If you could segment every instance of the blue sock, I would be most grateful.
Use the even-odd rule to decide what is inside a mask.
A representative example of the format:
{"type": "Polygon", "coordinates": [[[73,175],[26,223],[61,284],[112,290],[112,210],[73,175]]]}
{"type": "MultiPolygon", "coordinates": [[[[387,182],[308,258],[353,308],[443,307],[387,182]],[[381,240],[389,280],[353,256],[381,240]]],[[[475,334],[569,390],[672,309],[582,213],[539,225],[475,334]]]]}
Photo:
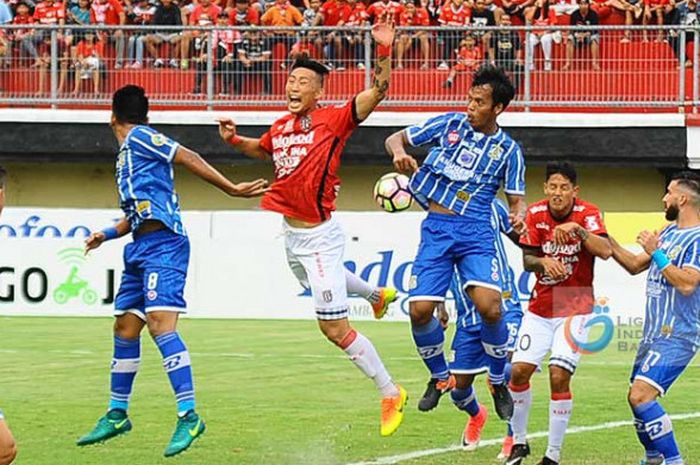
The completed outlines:
{"type": "Polygon", "coordinates": [[[643,424],[644,432],[640,434],[638,427],[638,436],[648,453],[658,452],[663,456],[667,465],[671,465],[682,463],[682,459],[674,435],[671,421],[661,405],[656,401],[651,401],[633,408],[635,419],[635,427],[638,422],[643,424]]]}
{"type": "Polygon", "coordinates": [[[111,395],[108,410],[118,409],[127,411],[135,377],[139,368],[140,360],[140,338],[132,339],[125,339],[115,335],[114,338],[114,345],[113,358],[111,366],[111,395]]]}
{"type": "Polygon", "coordinates": [[[447,363],[445,359],[443,350],[444,340],[444,331],[436,318],[432,317],[431,321],[426,326],[412,326],[412,334],[419,354],[430,371],[432,378],[444,380],[448,378],[449,374],[447,363]]]}
{"type": "Polygon", "coordinates": [[[194,387],[189,353],[184,343],[177,332],[172,332],[156,336],[154,339],[163,357],[163,365],[168,376],[176,397],[178,414],[180,416],[195,408],[194,387]]]}
{"type": "Polygon", "coordinates": [[[493,384],[503,384],[505,381],[505,369],[507,361],[507,344],[509,333],[503,317],[498,322],[491,324],[482,322],[481,333],[481,340],[489,362],[488,379],[493,384]]]}
{"type": "Polygon", "coordinates": [[[454,388],[450,393],[453,402],[458,409],[465,411],[472,417],[477,416],[480,410],[475,391],[471,385],[468,389],[462,389],[454,388]]]}

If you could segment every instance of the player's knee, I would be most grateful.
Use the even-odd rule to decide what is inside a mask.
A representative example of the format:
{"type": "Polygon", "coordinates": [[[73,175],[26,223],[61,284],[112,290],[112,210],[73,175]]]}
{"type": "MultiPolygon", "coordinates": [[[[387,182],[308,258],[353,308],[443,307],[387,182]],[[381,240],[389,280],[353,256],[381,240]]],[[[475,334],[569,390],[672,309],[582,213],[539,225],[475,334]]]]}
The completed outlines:
{"type": "Polygon", "coordinates": [[[628,400],[629,404],[633,409],[643,404],[653,401],[655,398],[655,396],[651,395],[644,391],[633,386],[628,392],[628,400]]]}
{"type": "Polygon", "coordinates": [[[491,300],[487,300],[482,304],[481,308],[478,309],[483,321],[488,324],[492,324],[496,323],[500,320],[502,315],[501,310],[501,305],[500,301],[491,300]]]}
{"type": "Polygon", "coordinates": [[[527,365],[518,363],[512,365],[511,380],[511,384],[517,386],[528,384],[530,380],[531,371],[527,365]]]}
{"type": "Polygon", "coordinates": [[[337,346],[342,347],[345,338],[352,329],[347,322],[347,320],[339,320],[337,321],[319,321],[319,327],[323,335],[331,342],[337,346]]]}
{"type": "Polygon", "coordinates": [[[456,387],[458,389],[468,389],[473,383],[474,376],[472,375],[455,375],[456,387]]]}
{"type": "Polygon", "coordinates": [[[171,314],[163,312],[155,312],[148,315],[148,319],[147,324],[150,335],[155,338],[160,335],[171,332],[176,331],[176,314],[171,314]]]}
{"type": "Polygon", "coordinates": [[[565,393],[570,391],[570,385],[571,373],[561,368],[550,366],[550,385],[552,393],[565,393]]]}
{"type": "Polygon", "coordinates": [[[435,302],[411,302],[409,306],[409,313],[412,325],[417,326],[423,326],[429,324],[433,316],[433,312],[435,307],[435,302]]]}

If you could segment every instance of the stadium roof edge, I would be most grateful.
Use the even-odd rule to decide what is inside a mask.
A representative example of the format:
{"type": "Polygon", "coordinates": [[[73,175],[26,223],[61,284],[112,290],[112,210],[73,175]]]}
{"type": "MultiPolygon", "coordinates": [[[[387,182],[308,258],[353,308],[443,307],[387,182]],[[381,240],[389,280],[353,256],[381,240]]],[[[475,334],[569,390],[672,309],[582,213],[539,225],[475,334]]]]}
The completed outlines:
{"type": "MultiPolygon", "coordinates": [[[[686,115],[673,113],[570,113],[510,112],[502,115],[500,122],[505,127],[599,128],[618,127],[686,127],[686,115]]],[[[286,112],[274,111],[152,111],[150,115],[151,124],[172,125],[215,125],[217,117],[223,116],[232,118],[239,126],[265,126],[271,124],[286,112]]],[[[110,110],[29,109],[0,108],[0,123],[29,123],[46,124],[57,123],[96,124],[109,121],[110,110]]],[[[371,115],[362,125],[370,127],[397,127],[410,125],[427,119],[442,112],[389,112],[379,111],[371,115]]]]}

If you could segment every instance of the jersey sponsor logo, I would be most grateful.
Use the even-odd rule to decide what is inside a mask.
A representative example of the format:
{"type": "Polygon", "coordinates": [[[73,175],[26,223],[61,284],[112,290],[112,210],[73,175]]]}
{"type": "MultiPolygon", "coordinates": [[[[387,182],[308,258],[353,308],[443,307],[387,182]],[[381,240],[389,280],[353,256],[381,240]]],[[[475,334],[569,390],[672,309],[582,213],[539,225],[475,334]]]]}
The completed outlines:
{"type": "Polygon", "coordinates": [[[450,145],[452,145],[456,144],[459,140],[459,132],[455,130],[453,130],[448,133],[447,140],[450,145]]]}
{"type": "Polygon", "coordinates": [[[140,214],[150,214],[151,210],[151,203],[149,200],[145,200],[137,203],[136,208],[137,212],[140,214]]]}
{"type": "Polygon", "coordinates": [[[304,134],[298,134],[282,135],[274,137],[272,140],[273,150],[281,149],[285,149],[290,147],[294,145],[306,145],[313,144],[314,142],[315,131],[304,134]]]}
{"type": "Polygon", "coordinates": [[[160,134],[153,134],[150,139],[151,139],[151,143],[155,146],[159,147],[165,145],[167,141],[164,135],[160,134]]]}
{"type": "Polygon", "coordinates": [[[544,222],[538,222],[535,227],[538,229],[541,229],[549,231],[550,229],[550,225],[544,222]]]}
{"type": "Polygon", "coordinates": [[[151,290],[147,292],[147,298],[149,301],[153,301],[157,299],[158,295],[157,291],[153,290],[151,290]]]}
{"type": "Polygon", "coordinates": [[[548,209],[548,205],[544,204],[546,205],[538,205],[534,206],[529,209],[530,213],[535,214],[541,212],[547,211],[548,209]]]}
{"type": "Polygon", "coordinates": [[[578,254],[581,250],[581,243],[577,242],[573,244],[566,244],[560,245],[556,244],[552,241],[547,241],[542,245],[542,249],[545,254],[550,255],[574,255],[578,254]]]}
{"type": "Polygon", "coordinates": [[[674,260],[679,256],[682,250],[682,246],[681,245],[677,245],[671,249],[667,254],[669,258],[669,259],[674,260]]]}
{"type": "Polygon", "coordinates": [[[126,154],[124,150],[121,150],[118,154],[117,160],[117,164],[119,168],[123,168],[125,166],[126,162],[126,154]]]}

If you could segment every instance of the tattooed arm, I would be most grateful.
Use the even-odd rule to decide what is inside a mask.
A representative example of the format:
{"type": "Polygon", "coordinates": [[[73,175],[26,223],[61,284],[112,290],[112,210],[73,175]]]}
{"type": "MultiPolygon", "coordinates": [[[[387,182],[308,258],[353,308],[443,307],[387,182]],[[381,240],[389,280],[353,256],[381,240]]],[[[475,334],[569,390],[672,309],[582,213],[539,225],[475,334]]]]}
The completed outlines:
{"type": "MultiPolygon", "coordinates": [[[[376,52],[377,57],[375,65],[373,86],[358,94],[355,99],[355,108],[357,117],[359,121],[364,121],[370,114],[386,96],[389,86],[391,70],[391,57],[376,52]]],[[[393,45],[394,33],[393,21],[386,20],[375,25],[372,30],[372,35],[377,45],[377,50],[381,47],[389,47],[389,51],[393,45]]]]}

